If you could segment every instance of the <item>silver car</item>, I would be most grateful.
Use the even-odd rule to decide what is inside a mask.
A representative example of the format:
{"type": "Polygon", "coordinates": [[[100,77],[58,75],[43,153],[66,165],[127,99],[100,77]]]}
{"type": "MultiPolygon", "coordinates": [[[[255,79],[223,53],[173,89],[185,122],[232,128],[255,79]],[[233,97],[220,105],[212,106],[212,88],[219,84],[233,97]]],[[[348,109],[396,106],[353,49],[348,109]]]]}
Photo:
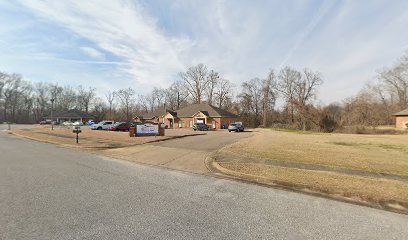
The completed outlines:
{"type": "Polygon", "coordinates": [[[229,132],[233,131],[238,132],[243,132],[244,130],[244,125],[240,122],[234,122],[236,123],[232,123],[228,126],[228,130],[229,132]]]}

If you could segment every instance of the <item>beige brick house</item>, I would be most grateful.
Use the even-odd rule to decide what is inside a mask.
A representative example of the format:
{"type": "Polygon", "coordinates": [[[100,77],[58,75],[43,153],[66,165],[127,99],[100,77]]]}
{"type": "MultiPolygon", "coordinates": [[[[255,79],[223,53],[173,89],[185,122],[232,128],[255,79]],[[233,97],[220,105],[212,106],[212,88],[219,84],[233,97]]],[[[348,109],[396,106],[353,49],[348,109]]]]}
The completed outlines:
{"type": "Polygon", "coordinates": [[[239,116],[237,115],[209,104],[206,104],[192,104],[184,108],[182,108],[176,111],[170,111],[163,108],[158,109],[154,112],[135,117],[134,120],[135,121],[145,122],[164,123],[170,128],[190,128],[196,123],[203,123],[208,125],[214,129],[219,129],[223,127],[228,127],[229,124],[240,120],[239,116]]]}
{"type": "Polygon", "coordinates": [[[407,123],[408,125],[408,108],[400,112],[393,114],[394,115],[396,119],[396,123],[395,127],[400,129],[407,128],[408,128],[407,123]]]}

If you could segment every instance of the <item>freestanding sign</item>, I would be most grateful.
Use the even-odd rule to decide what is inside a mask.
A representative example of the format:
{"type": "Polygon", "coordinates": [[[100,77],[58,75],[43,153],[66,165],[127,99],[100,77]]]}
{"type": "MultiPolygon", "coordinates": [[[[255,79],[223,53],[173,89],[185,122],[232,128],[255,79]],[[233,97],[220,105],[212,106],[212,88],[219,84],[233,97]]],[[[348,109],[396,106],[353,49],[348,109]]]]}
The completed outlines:
{"type": "Polygon", "coordinates": [[[136,135],[139,136],[154,136],[159,135],[159,125],[137,125],[136,128],[136,135]]]}

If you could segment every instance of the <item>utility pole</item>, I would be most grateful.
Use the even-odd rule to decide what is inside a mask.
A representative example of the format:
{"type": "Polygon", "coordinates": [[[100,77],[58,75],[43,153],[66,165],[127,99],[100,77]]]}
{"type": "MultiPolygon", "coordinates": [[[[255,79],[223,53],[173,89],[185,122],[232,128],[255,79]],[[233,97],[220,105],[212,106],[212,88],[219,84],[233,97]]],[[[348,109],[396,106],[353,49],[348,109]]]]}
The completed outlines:
{"type": "Polygon", "coordinates": [[[54,126],[53,115],[53,110],[54,100],[56,99],[52,98],[51,101],[51,130],[54,130],[54,126]]]}

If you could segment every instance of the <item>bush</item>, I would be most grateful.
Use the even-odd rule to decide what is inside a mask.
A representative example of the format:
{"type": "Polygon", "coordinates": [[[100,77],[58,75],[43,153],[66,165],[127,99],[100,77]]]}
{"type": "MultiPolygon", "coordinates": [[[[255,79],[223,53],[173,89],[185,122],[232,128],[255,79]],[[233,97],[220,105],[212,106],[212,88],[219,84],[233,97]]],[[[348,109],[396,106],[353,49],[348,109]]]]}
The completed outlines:
{"type": "Polygon", "coordinates": [[[319,122],[320,128],[321,131],[326,132],[334,132],[338,126],[338,124],[334,119],[334,118],[327,115],[323,116],[319,122]]]}
{"type": "Polygon", "coordinates": [[[406,134],[406,132],[393,129],[380,129],[372,127],[362,126],[349,126],[341,129],[336,130],[336,132],[340,133],[353,134],[365,134],[384,135],[391,135],[402,134],[406,134]]]}

